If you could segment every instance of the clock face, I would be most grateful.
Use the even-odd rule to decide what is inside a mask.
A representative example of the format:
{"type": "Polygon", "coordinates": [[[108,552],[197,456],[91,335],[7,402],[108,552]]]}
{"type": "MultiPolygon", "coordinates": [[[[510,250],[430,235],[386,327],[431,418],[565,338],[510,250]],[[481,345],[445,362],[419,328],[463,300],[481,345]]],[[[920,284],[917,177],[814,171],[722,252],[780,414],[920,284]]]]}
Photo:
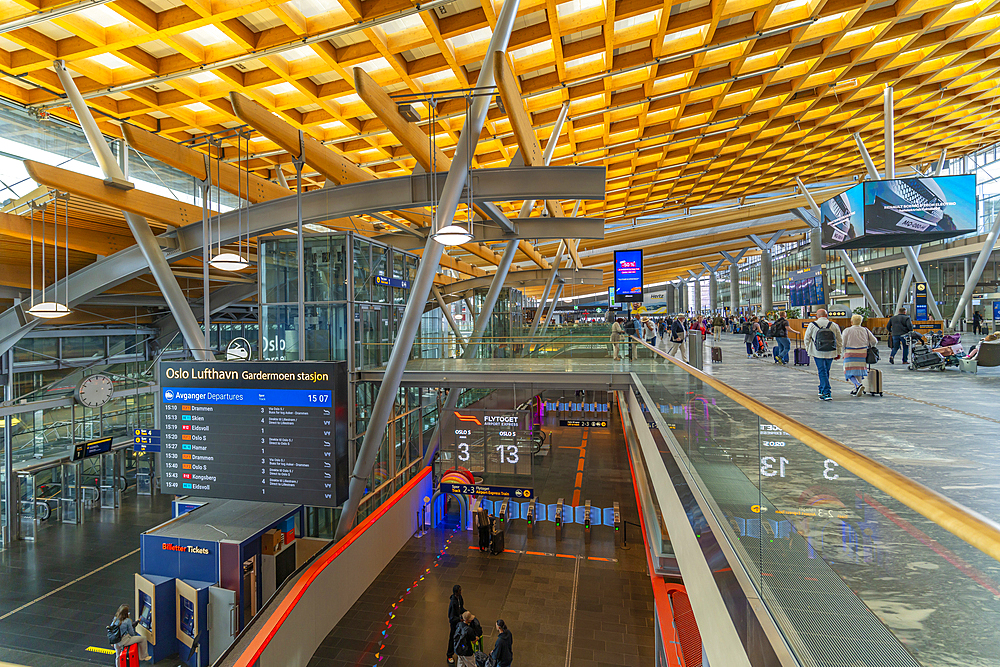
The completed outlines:
{"type": "Polygon", "coordinates": [[[88,407],[99,407],[104,405],[113,397],[114,389],[112,378],[98,373],[87,377],[82,381],[77,389],[76,396],[79,402],[88,407]]]}

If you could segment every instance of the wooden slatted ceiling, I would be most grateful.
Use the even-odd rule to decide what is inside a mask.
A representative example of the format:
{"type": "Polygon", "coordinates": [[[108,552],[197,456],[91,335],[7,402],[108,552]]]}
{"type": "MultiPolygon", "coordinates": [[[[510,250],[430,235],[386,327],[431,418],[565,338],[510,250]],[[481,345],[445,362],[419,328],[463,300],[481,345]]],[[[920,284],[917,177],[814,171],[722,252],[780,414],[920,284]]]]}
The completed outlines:
{"type": "MultiPolygon", "coordinates": [[[[976,149],[1000,137],[1000,120],[994,110],[1000,75],[1000,8],[995,0],[900,0],[891,3],[868,0],[522,0],[508,52],[539,140],[546,141],[561,104],[570,102],[569,117],[558,140],[553,164],[604,164],[608,170],[608,200],[584,203],[580,215],[603,216],[613,222],[789,187],[795,174],[808,183],[850,179],[864,170],[850,134],[860,131],[878,165],[881,161],[882,89],[895,86],[897,169],[932,162],[945,147],[953,157],[976,149]]],[[[389,92],[424,92],[471,86],[484,55],[500,1],[457,0],[438,9],[399,17],[414,6],[407,0],[249,0],[117,0],[0,35],[0,95],[27,105],[45,105],[61,90],[50,61],[64,58],[109,133],[119,133],[114,123],[124,120],[177,141],[239,125],[227,94],[239,91],[378,177],[409,174],[416,161],[356,95],[353,68],[360,67],[389,92]],[[304,46],[302,39],[342,27],[340,36],[304,46]],[[281,44],[290,47],[280,53],[248,57],[281,44]],[[356,24],[381,19],[377,26],[349,29],[356,24]]],[[[494,106],[476,151],[476,166],[506,165],[518,147],[507,117],[494,106]]],[[[270,179],[279,167],[291,176],[290,156],[266,138],[256,136],[250,168],[270,179]]],[[[441,102],[434,130],[438,145],[451,155],[462,123],[462,101],[441,102]]],[[[61,4],[44,0],[1,0],[0,23],[61,4]]],[[[485,260],[465,253],[462,259],[481,267],[485,260]]],[[[312,174],[307,181],[316,188],[324,179],[312,174]]],[[[66,106],[51,112],[72,119],[66,106]]],[[[515,215],[518,201],[505,207],[515,215]]]]}

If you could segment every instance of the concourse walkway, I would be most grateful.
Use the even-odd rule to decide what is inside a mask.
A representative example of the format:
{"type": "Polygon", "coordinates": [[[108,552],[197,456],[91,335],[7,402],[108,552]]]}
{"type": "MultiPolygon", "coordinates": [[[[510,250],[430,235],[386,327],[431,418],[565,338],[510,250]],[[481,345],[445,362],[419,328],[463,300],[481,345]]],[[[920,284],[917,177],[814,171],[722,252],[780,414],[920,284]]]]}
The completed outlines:
{"type": "MultiPolygon", "coordinates": [[[[1000,522],[1000,448],[996,435],[1000,422],[996,391],[1000,390],[1000,368],[980,370],[976,375],[959,372],[956,366],[943,371],[911,371],[901,363],[901,353],[897,353],[896,364],[890,366],[885,343],[880,344],[881,361],[876,366],[883,371],[885,397],[851,396],[851,384],[844,379],[842,362],[835,361],[830,374],[834,401],[825,402],[817,400],[817,380],[815,364],[804,367],[774,365],[772,358],[747,359],[742,335],[722,334],[723,364],[711,364],[706,354],[705,371],[754,398],[990,518],[1000,522]]],[[[962,337],[966,350],[975,343],[975,337],[968,333],[962,337]]]]}
{"type": "MultiPolygon", "coordinates": [[[[0,661],[36,667],[76,667],[95,664],[110,665],[114,656],[86,650],[90,647],[108,649],[105,627],[122,603],[134,606],[134,573],[139,571],[139,537],[142,532],[169,519],[171,495],[137,496],[134,486],[122,493],[121,507],[116,510],[89,509],[84,511],[84,523],[75,525],[59,523],[57,514],[39,525],[36,542],[18,541],[0,554],[0,661]]],[[[175,666],[176,659],[163,662],[175,666]]]]}
{"type": "MultiPolygon", "coordinates": [[[[503,619],[513,633],[514,665],[571,665],[578,667],[653,665],[653,597],[640,530],[630,532],[630,549],[615,548],[613,527],[594,526],[590,544],[585,543],[581,524],[566,524],[561,540],[556,540],[554,522],[537,521],[533,536],[526,536],[526,521],[517,518],[509,523],[504,553],[495,557],[479,552],[476,533],[442,525],[422,537],[412,538],[324,641],[309,664],[313,667],[342,667],[364,665],[415,667],[446,663],[448,601],[454,584],[461,585],[466,606],[483,623],[485,651],[491,651],[496,638],[495,619],[503,619]]],[[[536,458],[534,486],[540,502],[553,503],[562,496],[568,504],[578,491],[581,504],[589,499],[595,507],[611,507],[614,501],[620,502],[624,521],[639,522],[626,450],[616,415],[609,428],[553,427],[550,455],[536,458]]]]}

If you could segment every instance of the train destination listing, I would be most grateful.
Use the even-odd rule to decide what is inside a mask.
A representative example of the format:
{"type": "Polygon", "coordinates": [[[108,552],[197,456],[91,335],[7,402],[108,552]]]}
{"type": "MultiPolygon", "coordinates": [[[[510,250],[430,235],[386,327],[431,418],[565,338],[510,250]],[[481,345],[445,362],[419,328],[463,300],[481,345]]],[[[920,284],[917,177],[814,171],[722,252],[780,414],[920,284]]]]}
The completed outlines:
{"type": "Polygon", "coordinates": [[[347,470],[346,417],[346,387],[338,386],[337,376],[343,376],[346,384],[346,373],[293,372],[302,362],[196,364],[189,362],[174,364],[161,363],[160,402],[163,464],[161,481],[165,492],[213,497],[334,506],[343,502],[347,470]],[[271,379],[250,381],[243,379],[246,374],[271,379]],[[219,366],[240,367],[233,372],[219,366]],[[190,368],[201,364],[215,368],[190,368]],[[260,366],[276,368],[261,371],[260,366]]]}

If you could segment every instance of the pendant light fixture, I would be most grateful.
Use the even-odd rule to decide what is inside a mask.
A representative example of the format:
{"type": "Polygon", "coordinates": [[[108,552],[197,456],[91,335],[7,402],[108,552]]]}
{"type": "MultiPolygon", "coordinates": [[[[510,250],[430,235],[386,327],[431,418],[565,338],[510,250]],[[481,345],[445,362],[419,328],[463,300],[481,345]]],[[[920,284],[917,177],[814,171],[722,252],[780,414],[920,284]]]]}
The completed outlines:
{"type": "MultiPolygon", "coordinates": [[[[433,238],[439,243],[445,246],[457,246],[465,244],[472,240],[472,186],[470,173],[467,182],[467,189],[469,196],[467,204],[468,208],[468,229],[453,222],[434,233],[433,238]]],[[[469,127],[471,104],[470,98],[466,97],[467,110],[466,127],[469,127]]],[[[431,135],[433,139],[435,133],[433,124],[431,127],[431,135]]],[[[436,154],[432,147],[432,155],[436,154]]],[[[468,164],[471,170],[471,160],[468,164]]],[[[471,141],[466,145],[471,145],[471,141]]]]}
{"type": "MultiPolygon", "coordinates": [[[[42,240],[41,247],[42,260],[41,301],[35,303],[34,276],[34,236],[33,231],[35,206],[33,202],[31,209],[32,228],[31,249],[32,258],[31,295],[31,306],[27,312],[36,317],[44,319],[54,319],[64,317],[71,312],[68,306],[68,293],[67,297],[67,304],[59,303],[58,298],[58,273],[59,269],[58,256],[58,211],[57,204],[58,200],[53,194],[54,222],[54,253],[53,262],[54,266],[53,301],[46,300],[45,294],[46,288],[46,254],[45,205],[41,207],[42,240]]],[[[66,244],[67,272],[68,277],[68,203],[67,206],[67,239],[66,244]]]]}
{"type": "MultiPolygon", "coordinates": [[[[243,190],[242,186],[243,176],[239,165],[242,152],[242,130],[237,130],[237,162],[236,160],[238,190],[237,194],[238,220],[237,252],[222,251],[221,194],[219,195],[218,215],[219,225],[219,244],[217,253],[209,262],[210,266],[219,270],[230,272],[236,272],[251,266],[250,261],[242,256],[243,222],[243,190]]],[[[249,201],[247,207],[247,243],[249,246],[249,201]]],[[[221,153],[222,145],[220,140],[219,175],[219,182],[221,185],[221,165],[222,157],[221,153]]],[[[247,144],[247,171],[249,168],[249,137],[247,144]]],[[[249,170],[247,175],[247,196],[249,196],[249,170]]],[[[221,193],[221,186],[217,191],[221,193]]]]}

